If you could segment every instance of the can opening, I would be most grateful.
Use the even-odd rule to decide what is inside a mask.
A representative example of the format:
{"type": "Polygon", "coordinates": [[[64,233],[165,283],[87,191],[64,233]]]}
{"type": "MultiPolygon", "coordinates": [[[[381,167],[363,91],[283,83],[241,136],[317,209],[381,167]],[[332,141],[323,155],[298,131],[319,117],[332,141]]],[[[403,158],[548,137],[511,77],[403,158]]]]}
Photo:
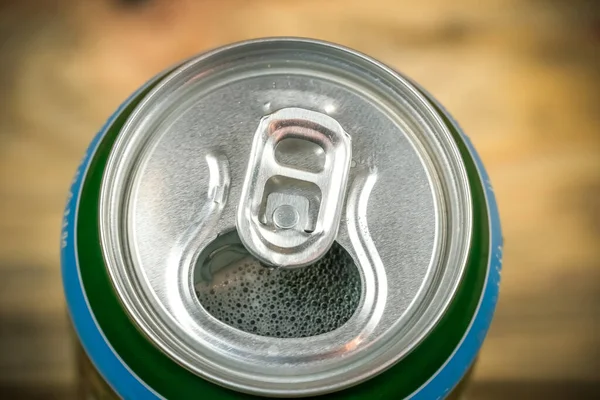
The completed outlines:
{"type": "Polygon", "coordinates": [[[195,288],[200,304],[213,316],[222,322],[240,330],[262,336],[282,338],[298,338],[320,335],[334,330],[345,324],[357,309],[362,294],[362,280],[358,269],[349,253],[336,241],[323,258],[308,267],[293,269],[272,269],[263,265],[246,251],[235,230],[218,237],[201,254],[196,265],[195,276],[195,288]]]}

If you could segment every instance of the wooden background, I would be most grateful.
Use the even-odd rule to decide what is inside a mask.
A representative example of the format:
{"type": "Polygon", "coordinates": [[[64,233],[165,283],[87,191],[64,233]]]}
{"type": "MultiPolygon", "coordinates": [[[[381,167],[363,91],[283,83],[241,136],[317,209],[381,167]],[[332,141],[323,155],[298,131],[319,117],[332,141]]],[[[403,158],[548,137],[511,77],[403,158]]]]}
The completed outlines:
{"type": "Polygon", "coordinates": [[[178,60],[205,49],[239,39],[271,35],[293,35],[317,37],[348,45],[389,63],[420,82],[445,104],[468,132],[486,164],[497,194],[505,237],[505,262],[499,307],[476,371],[469,399],[600,399],[600,2],[576,0],[417,0],[160,0],[150,1],[4,0],[0,2],[0,398],[69,398],[74,379],[73,360],[61,287],[58,254],[62,208],[70,179],[91,136],[121,101],[151,75],[178,60]]]}

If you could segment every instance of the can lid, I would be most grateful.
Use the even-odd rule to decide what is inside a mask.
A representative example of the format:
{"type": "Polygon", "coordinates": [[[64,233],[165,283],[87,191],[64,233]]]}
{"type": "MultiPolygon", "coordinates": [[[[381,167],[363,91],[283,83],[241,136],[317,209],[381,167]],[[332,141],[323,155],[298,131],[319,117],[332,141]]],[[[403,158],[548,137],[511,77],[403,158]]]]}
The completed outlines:
{"type": "Polygon", "coordinates": [[[186,368],[204,378],[233,389],[265,396],[303,396],[327,393],[359,383],[397,362],[423,340],[443,315],[460,282],[471,241],[472,205],[465,169],[449,129],[421,92],[402,76],[366,56],[332,44],[301,39],[264,39],[235,44],[198,56],[172,71],[150,92],[129,117],[111,153],[103,181],[100,205],[100,228],[106,264],[117,294],[134,322],[156,346],[186,368]]]}

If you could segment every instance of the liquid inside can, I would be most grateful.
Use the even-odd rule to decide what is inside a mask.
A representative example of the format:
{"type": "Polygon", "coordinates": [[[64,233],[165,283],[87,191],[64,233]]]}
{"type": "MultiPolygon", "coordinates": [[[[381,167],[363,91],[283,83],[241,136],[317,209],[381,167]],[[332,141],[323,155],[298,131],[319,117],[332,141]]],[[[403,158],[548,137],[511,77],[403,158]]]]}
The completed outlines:
{"type": "Polygon", "coordinates": [[[488,328],[497,298],[502,247],[497,209],[487,175],[472,146],[443,108],[422,88],[383,64],[353,50],[315,40],[276,38],[237,43],[201,54],[157,76],[126,101],[95,138],[75,179],[66,209],[62,245],[63,280],[71,318],[85,354],[82,358],[88,382],[98,382],[87,392],[125,398],[190,398],[202,393],[209,398],[292,397],[324,396],[341,399],[442,398],[449,395],[471,367],[488,328]]]}

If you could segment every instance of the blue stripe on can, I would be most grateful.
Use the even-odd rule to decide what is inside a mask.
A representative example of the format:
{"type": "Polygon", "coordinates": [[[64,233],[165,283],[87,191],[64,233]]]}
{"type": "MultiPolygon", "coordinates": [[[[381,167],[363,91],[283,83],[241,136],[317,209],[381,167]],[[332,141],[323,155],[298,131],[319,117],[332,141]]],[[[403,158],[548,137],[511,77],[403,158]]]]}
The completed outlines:
{"type": "Polygon", "coordinates": [[[95,367],[104,379],[123,399],[160,399],[159,395],[146,386],[123,362],[108,343],[96,321],[89,306],[83,287],[78,265],[76,227],[79,202],[83,182],[90,162],[100,143],[111,125],[129,103],[156,79],[153,79],[128,98],[108,120],[100,131],[93,139],[77,171],[68,196],[63,221],[61,240],[61,260],[63,285],[71,320],[81,343],[95,367]]]}

